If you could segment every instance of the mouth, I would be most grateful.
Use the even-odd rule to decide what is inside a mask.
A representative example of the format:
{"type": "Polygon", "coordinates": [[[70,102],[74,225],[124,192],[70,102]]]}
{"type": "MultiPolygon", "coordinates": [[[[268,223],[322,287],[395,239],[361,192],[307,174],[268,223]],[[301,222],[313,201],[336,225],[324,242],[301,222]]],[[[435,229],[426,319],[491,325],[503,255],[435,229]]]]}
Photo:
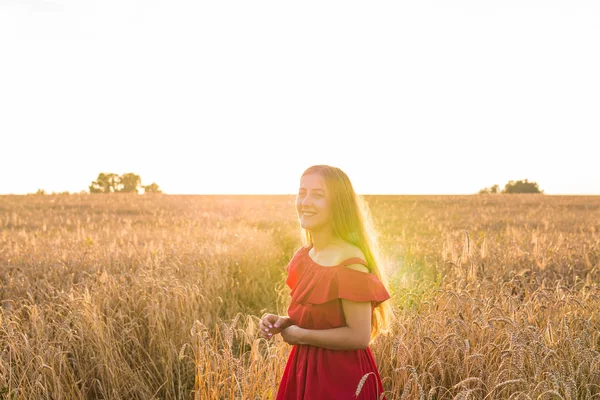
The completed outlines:
{"type": "Polygon", "coordinates": [[[309,218],[315,215],[317,213],[309,212],[302,212],[301,215],[302,216],[306,218],[309,218]]]}

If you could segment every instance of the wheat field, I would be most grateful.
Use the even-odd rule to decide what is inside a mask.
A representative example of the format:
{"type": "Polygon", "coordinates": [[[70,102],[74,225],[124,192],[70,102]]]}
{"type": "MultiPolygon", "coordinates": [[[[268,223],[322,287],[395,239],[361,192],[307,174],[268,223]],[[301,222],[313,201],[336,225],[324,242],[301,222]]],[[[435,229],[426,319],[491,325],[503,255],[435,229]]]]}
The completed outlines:
{"type": "MultiPolygon", "coordinates": [[[[285,285],[285,266],[301,243],[293,196],[197,196],[112,194],[108,195],[0,196],[0,398],[12,399],[273,399],[290,349],[278,335],[272,342],[258,338],[257,319],[265,312],[285,314],[290,292],[285,285]]],[[[379,231],[395,314],[392,330],[371,345],[389,399],[600,399],[600,196],[476,195],[471,196],[366,196],[379,231]]]]}

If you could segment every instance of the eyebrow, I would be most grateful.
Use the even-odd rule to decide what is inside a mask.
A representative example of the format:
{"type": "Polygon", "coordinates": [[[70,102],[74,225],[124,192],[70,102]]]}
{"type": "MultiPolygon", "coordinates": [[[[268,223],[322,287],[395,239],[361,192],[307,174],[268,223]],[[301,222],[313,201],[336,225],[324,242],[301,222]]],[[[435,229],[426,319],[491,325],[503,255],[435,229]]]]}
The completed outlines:
{"type": "MultiPolygon", "coordinates": [[[[324,190],[320,189],[313,189],[313,191],[319,191],[324,193],[324,190]]],[[[301,188],[298,190],[303,191],[301,190],[306,190],[305,188],[301,188]]]]}

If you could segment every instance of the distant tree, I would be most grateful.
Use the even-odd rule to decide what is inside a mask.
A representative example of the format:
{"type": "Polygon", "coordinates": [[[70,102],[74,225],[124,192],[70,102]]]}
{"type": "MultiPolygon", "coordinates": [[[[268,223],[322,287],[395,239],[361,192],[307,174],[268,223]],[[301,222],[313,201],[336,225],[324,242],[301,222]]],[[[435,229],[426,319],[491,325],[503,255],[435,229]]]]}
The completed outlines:
{"type": "Polygon", "coordinates": [[[537,183],[533,182],[529,182],[526,178],[525,180],[512,181],[512,180],[507,183],[502,191],[500,191],[499,186],[496,184],[488,188],[481,189],[477,194],[494,194],[501,193],[505,194],[518,193],[544,193],[539,188],[537,183]]]}
{"type": "Polygon", "coordinates": [[[139,191],[142,187],[146,193],[163,193],[155,182],[149,185],[142,186],[141,176],[134,173],[125,173],[120,176],[114,173],[100,173],[97,178],[89,187],[89,193],[134,193],[139,194],[139,191]]]}
{"type": "Polygon", "coordinates": [[[495,184],[489,188],[486,187],[486,188],[480,190],[479,193],[480,194],[495,194],[499,193],[499,186],[496,184],[495,184]]]}
{"type": "Polygon", "coordinates": [[[162,193],[162,192],[159,187],[156,183],[152,183],[152,184],[144,186],[143,187],[144,189],[144,193],[162,193]]]}
{"type": "Polygon", "coordinates": [[[530,182],[526,179],[524,180],[512,181],[512,180],[507,183],[503,189],[502,193],[509,193],[507,194],[516,193],[544,193],[539,188],[537,182],[530,182]]]}
{"type": "Polygon", "coordinates": [[[119,178],[117,174],[111,173],[100,173],[96,181],[93,181],[89,188],[90,193],[109,193],[118,191],[119,178]]]}
{"type": "Polygon", "coordinates": [[[38,195],[44,195],[46,194],[45,190],[40,188],[40,189],[37,190],[35,194],[38,195]]]}
{"type": "Polygon", "coordinates": [[[118,187],[116,191],[126,193],[138,193],[141,186],[141,177],[133,173],[125,173],[120,177],[118,187]]]}

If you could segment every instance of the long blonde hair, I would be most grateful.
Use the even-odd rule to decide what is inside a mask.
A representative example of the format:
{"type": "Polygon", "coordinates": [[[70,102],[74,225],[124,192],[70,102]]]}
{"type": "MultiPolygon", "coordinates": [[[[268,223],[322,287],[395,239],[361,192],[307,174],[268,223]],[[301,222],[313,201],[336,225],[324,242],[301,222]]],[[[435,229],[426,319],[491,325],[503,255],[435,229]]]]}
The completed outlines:
{"type": "MultiPolygon", "coordinates": [[[[377,239],[377,234],[369,208],[367,204],[362,197],[357,195],[348,176],[339,168],[327,165],[313,165],[303,172],[302,177],[309,174],[318,174],[324,178],[326,191],[332,212],[332,226],[334,234],[362,250],[371,272],[378,277],[389,292],[388,282],[384,269],[380,268],[381,262],[379,243],[377,239]]],[[[380,333],[389,332],[393,312],[388,299],[374,308],[371,324],[371,341],[380,333]]],[[[301,228],[301,235],[305,244],[309,245],[313,243],[312,236],[309,230],[301,228]]]]}

